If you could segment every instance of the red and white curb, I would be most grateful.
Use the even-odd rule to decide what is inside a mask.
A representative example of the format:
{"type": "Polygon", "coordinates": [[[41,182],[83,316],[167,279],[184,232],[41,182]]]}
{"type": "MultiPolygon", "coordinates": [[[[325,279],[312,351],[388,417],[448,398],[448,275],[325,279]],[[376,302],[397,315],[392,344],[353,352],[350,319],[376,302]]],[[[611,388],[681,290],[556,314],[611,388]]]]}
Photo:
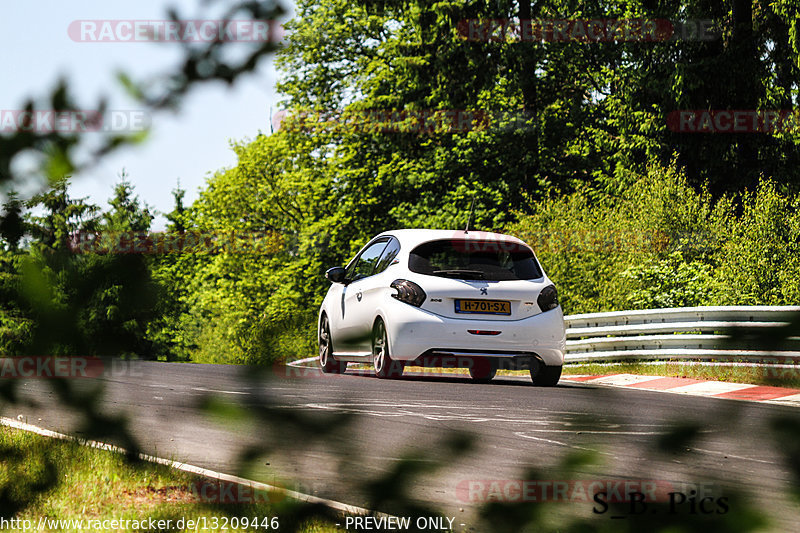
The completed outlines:
{"type": "Polygon", "coordinates": [[[565,375],[561,377],[561,381],[585,383],[595,385],[618,387],[719,398],[752,401],[800,407],[800,390],[780,387],[745,384],[715,381],[706,381],[687,378],[626,374],[600,375],[565,375]]]}

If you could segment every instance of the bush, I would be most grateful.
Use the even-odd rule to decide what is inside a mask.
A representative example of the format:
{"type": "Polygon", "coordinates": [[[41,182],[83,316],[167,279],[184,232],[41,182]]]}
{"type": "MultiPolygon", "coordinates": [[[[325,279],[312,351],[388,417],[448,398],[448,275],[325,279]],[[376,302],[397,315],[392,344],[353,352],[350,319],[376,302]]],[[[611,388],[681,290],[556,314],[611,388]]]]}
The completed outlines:
{"type": "Polygon", "coordinates": [[[683,173],[674,166],[651,167],[647,174],[616,198],[598,195],[588,188],[564,197],[552,197],[534,207],[534,213],[506,227],[505,231],[518,235],[533,246],[550,277],[557,283],[563,306],[567,314],[629,309],[707,305],[772,305],[795,304],[800,296],[800,266],[796,259],[800,250],[800,198],[780,192],[775,184],[767,180],[754,192],[747,192],[738,198],[713,199],[706,189],[698,191],[689,186],[683,173]]]}
{"type": "Polygon", "coordinates": [[[798,211],[800,200],[797,196],[789,196],[781,193],[774,182],[768,180],[763,182],[755,192],[746,192],[742,198],[742,215],[730,232],[730,238],[722,250],[718,277],[726,289],[719,295],[722,304],[759,305],[792,305],[800,302],[800,218],[798,211]]]}
{"type": "Polygon", "coordinates": [[[627,295],[628,309],[641,309],[687,307],[706,305],[713,301],[715,291],[712,266],[701,261],[686,261],[681,252],[673,252],[663,259],[659,259],[642,265],[635,265],[622,272],[621,276],[628,281],[630,291],[627,295]]]}

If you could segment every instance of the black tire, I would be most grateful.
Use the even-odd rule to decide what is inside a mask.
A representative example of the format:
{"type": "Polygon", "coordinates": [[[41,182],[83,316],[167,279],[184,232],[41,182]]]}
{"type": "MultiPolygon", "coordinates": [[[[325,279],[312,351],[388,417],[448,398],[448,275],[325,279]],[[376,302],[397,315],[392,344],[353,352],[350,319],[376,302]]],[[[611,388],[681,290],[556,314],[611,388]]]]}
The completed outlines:
{"type": "Polygon", "coordinates": [[[333,352],[333,346],[327,316],[323,315],[320,324],[318,341],[319,345],[319,361],[320,367],[323,373],[336,374],[344,374],[347,368],[347,362],[341,362],[334,359],[333,352]]]}
{"type": "Polygon", "coordinates": [[[563,366],[552,366],[538,365],[538,371],[531,367],[531,377],[532,381],[535,386],[551,387],[556,386],[560,378],[563,366]]]}
{"type": "Polygon", "coordinates": [[[388,337],[385,326],[382,320],[378,319],[373,327],[372,344],[373,364],[377,378],[397,378],[403,375],[404,366],[401,362],[392,360],[389,352],[388,337]]]}
{"type": "Polygon", "coordinates": [[[477,361],[473,361],[468,370],[472,381],[476,383],[489,383],[496,375],[498,368],[497,363],[491,359],[478,359],[477,361]]]}

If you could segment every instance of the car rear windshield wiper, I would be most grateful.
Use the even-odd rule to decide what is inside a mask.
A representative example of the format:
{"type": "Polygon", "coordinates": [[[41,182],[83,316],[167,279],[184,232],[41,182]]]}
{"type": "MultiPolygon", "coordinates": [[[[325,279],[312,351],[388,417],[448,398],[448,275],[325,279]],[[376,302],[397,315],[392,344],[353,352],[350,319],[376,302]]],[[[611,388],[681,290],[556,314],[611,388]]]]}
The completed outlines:
{"type": "Polygon", "coordinates": [[[478,270],[456,269],[452,269],[448,270],[437,270],[433,271],[433,274],[466,279],[482,279],[485,277],[484,272],[478,270]],[[463,278],[466,276],[476,276],[473,278],[463,278]]]}

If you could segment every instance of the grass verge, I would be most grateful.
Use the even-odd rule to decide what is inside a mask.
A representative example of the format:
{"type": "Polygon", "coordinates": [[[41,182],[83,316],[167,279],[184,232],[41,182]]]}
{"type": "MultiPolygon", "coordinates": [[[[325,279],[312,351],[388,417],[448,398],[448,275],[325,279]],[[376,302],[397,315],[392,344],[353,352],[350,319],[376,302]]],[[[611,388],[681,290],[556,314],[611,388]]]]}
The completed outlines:
{"type": "Polygon", "coordinates": [[[281,495],[254,492],[159,465],[141,461],[130,462],[120,453],[83,446],[76,442],[56,440],[0,425],[0,521],[4,520],[9,529],[24,530],[28,524],[41,531],[276,531],[292,530],[307,533],[331,533],[339,531],[334,524],[318,518],[299,522],[294,503],[283,499],[281,495]],[[255,520],[257,527],[250,527],[255,520]]]}

